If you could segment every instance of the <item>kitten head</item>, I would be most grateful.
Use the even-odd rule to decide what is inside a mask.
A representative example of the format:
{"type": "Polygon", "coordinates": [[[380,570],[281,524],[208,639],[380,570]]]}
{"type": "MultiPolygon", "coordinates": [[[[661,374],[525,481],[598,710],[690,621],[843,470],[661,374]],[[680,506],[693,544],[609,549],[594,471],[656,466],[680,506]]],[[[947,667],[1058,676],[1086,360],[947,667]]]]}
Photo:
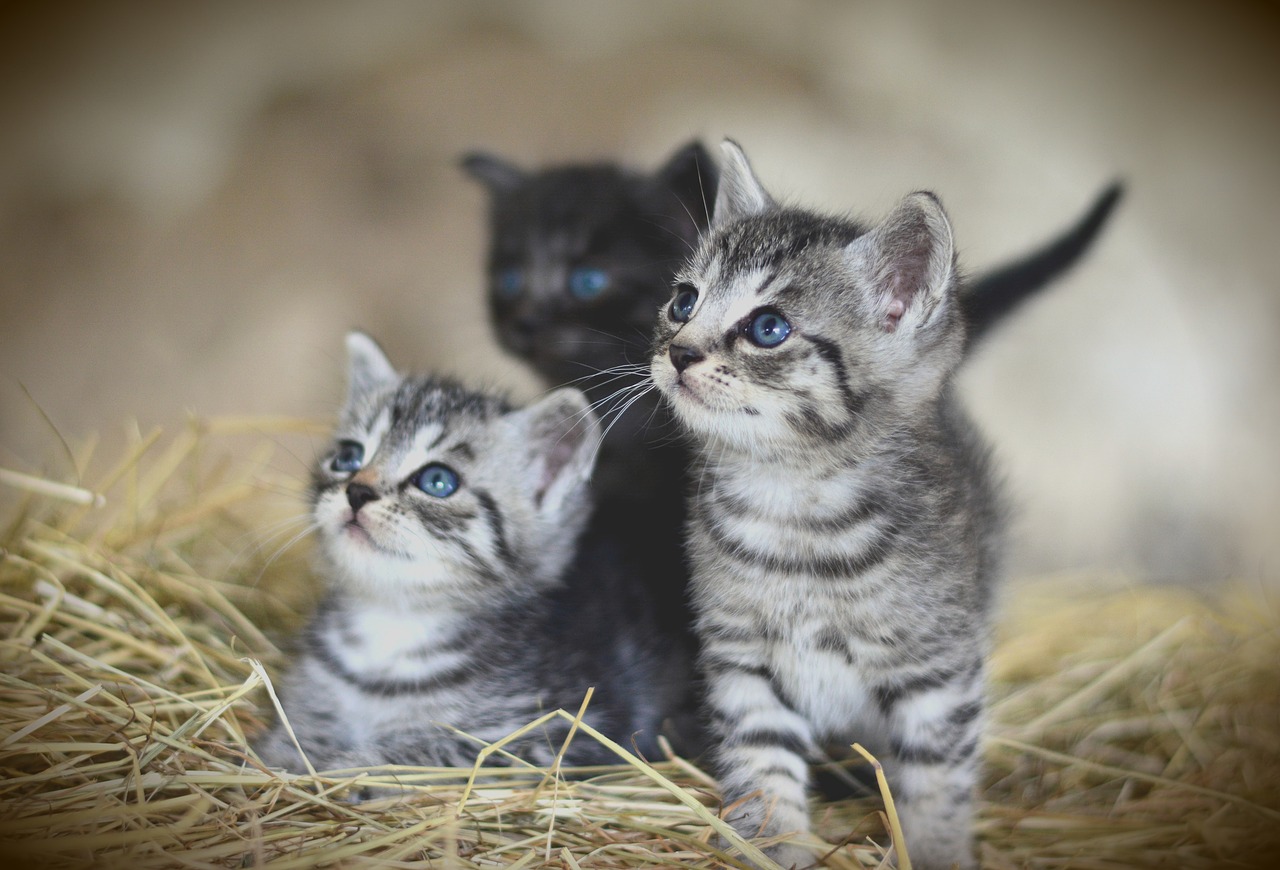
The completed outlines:
{"type": "Polygon", "coordinates": [[[949,222],[937,198],[928,193],[910,194],[875,228],[778,205],[757,180],[742,150],[728,141],[712,225],[690,262],[677,274],[674,295],[660,313],[652,359],[653,380],[686,427],[704,441],[752,450],[847,441],[874,426],[894,427],[936,397],[960,360],[964,329],[957,312],[954,244],[949,222]]]}
{"type": "Polygon", "coordinates": [[[706,227],[706,201],[716,187],[716,166],[696,141],[680,149],[654,174],[637,173],[612,164],[569,165],[529,173],[495,156],[474,152],[463,159],[464,168],[490,191],[491,242],[488,259],[490,312],[499,340],[506,349],[528,361],[551,383],[567,383],[596,371],[643,361],[652,329],[654,308],[666,296],[672,275],[706,227]]]}
{"type": "Polygon", "coordinates": [[[333,581],[352,594],[389,601],[431,600],[480,605],[491,604],[495,597],[522,597],[559,581],[589,512],[587,493],[599,427],[581,392],[561,389],[522,409],[512,409],[502,401],[438,379],[403,377],[395,372],[378,346],[362,333],[348,335],[349,383],[347,398],[329,450],[321,457],[313,475],[312,510],[333,581]]]}

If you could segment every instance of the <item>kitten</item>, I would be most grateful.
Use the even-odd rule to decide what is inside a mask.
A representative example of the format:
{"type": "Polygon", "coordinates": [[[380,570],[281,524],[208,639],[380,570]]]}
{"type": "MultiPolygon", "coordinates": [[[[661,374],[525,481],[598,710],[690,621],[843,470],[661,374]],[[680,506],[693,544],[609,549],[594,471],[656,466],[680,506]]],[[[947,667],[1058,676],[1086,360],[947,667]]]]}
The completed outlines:
{"type": "MultiPolygon", "coordinates": [[[[522,410],[440,379],[400,377],[371,338],[355,332],[348,337],[349,390],[331,446],[314,470],[310,499],[326,593],[301,642],[301,652],[283,683],[284,710],[312,764],[321,769],[399,764],[469,767],[481,744],[451,729],[493,742],[554,708],[577,711],[589,686],[597,687],[586,720],[618,741],[653,755],[664,711],[669,652],[656,642],[643,610],[629,603],[634,590],[610,590],[607,576],[586,600],[563,580],[589,513],[588,478],[599,437],[599,426],[580,391],[561,388],[522,410]]],[[[548,765],[559,750],[569,725],[559,720],[509,748],[534,764],[548,765]]],[[[256,747],[265,763],[299,771],[303,761],[279,724],[256,747]]],[[[617,762],[617,758],[594,740],[579,737],[564,756],[569,765],[617,762]]]]}
{"type": "MultiPolygon", "coordinates": [[[[730,821],[748,837],[808,830],[806,757],[825,740],[861,741],[878,754],[888,772],[915,867],[974,867],[971,826],[983,711],[983,682],[991,593],[1000,562],[1001,508],[988,468],[988,453],[959,407],[952,382],[966,345],[952,230],[942,206],[931,193],[911,194],[874,228],[775,204],[758,182],[740,148],[727,142],[712,226],[688,265],[677,274],[674,297],[659,316],[652,359],[652,377],[696,450],[688,528],[694,602],[716,767],[730,821]]],[[[799,845],[786,843],[771,850],[782,864],[810,865],[814,857],[799,845]]]]}
{"type": "Polygon", "coordinates": [[[706,204],[714,196],[718,173],[714,162],[698,141],[679,148],[656,172],[645,173],[608,163],[557,166],[540,172],[527,172],[495,156],[479,152],[465,156],[462,166],[490,192],[489,301],[492,321],[502,346],[530,363],[549,384],[565,384],[625,362],[640,363],[646,359],[656,309],[668,295],[671,276],[692,250],[707,222],[706,204]]]}

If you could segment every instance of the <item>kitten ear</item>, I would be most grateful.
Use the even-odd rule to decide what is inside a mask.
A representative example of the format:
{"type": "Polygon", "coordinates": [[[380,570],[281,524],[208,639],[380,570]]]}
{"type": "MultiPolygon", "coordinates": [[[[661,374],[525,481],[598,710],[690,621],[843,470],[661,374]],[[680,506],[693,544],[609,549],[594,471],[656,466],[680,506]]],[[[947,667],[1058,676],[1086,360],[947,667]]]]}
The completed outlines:
{"type": "Polygon", "coordinates": [[[346,337],[346,345],[348,356],[348,391],[345,405],[350,408],[353,402],[377,388],[397,381],[399,377],[382,350],[374,340],[366,334],[358,331],[351,331],[346,337]]]}
{"type": "Polygon", "coordinates": [[[712,225],[721,225],[730,221],[757,214],[774,206],[774,201],[757,179],[743,150],[732,139],[725,139],[721,144],[723,165],[718,186],[712,225]]]}
{"type": "Polygon", "coordinates": [[[534,503],[544,515],[557,513],[566,498],[579,491],[590,477],[600,439],[599,423],[584,393],[572,388],[562,388],[553,391],[538,401],[512,414],[520,430],[517,436],[529,454],[527,466],[534,491],[534,503]]]}
{"type": "Polygon", "coordinates": [[[476,151],[464,155],[460,164],[468,174],[485,185],[493,193],[509,192],[523,183],[526,177],[525,172],[513,164],[486,152],[476,151]]]}
{"type": "Polygon", "coordinates": [[[918,326],[929,322],[945,298],[955,290],[955,252],[951,225],[938,198],[930,192],[916,192],[905,197],[883,222],[848,245],[846,251],[851,263],[874,290],[873,312],[886,332],[894,332],[904,320],[911,320],[918,326]]]}

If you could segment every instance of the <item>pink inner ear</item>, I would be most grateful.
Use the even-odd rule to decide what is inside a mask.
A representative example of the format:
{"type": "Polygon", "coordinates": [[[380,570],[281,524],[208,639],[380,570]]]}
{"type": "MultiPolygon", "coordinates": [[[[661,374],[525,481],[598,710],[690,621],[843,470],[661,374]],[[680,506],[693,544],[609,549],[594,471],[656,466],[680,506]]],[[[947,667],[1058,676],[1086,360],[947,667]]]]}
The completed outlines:
{"type": "Polygon", "coordinates": [[[908,224],[900,228],[889,244],[888,251],[888,267],[885,273],[884,290],[888,300],[886,305],[883,326],[886,332],[894,332],[908,308],[918,295],[924,291],[931,240],[924,225],[908,224]]]}
{"type": "Polygon", "coordinates": [[[892,298],[887,309],[884,324],[885,331],[893,332],[896,328],[901,318],[904,314],[906,310],[905,302],[901,299],[897,298],[892,298]]]}
{"type": "Polygon", "coordinates": [[[540,507],[547,492],[554,484],[571,460],[574,454],[576,443],[572,435],[565,433],[552,444],[544,460],[541,477],[535,496],[535,504],[540,507]]]}

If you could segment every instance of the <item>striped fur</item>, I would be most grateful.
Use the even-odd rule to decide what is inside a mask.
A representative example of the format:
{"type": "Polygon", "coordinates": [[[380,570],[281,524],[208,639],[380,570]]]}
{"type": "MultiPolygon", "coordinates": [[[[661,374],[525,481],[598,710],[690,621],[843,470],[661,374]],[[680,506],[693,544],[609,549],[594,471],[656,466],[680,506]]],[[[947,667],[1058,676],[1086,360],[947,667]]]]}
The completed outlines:
{"type": "MultiPolygon", "coordinates": [[[[283,707],[310,761],[319,769],[399,764],[471,767],[482,742],[498,740],[550,709],[578,709],[589,686],[597,688],[586,720],[618,741],[654,754],[659,725],[685,681],[666,688],[681,668],[670,663],[637,609],[604,583],[594,590],[567,586],[562,580],[588,516],[588,479],[600,432],[581,392],[559,389],[523,410],[441,380],[397,376],[372,340],[355,333],[348,340],[351,387],[330,451],[319,458],[310,497],[327,592],[300,641],[297,659],[283,682],[283,707]],[[441,498],[417,486],[421,470],[441,463],[457,476],[457,490],[441,498]],[[361,460],[349,461],[355,444],[361,460]]],[[[558,722],[507,748],[532,763],[547,765],[561,748],[568,724],[558,722]]],[[[279,724],[256,747],[266,763],[301,771],[304,763],[279,724]]],[[[564,757],[568,764],[594,764],[617,760],[594,740],[578,738],[564,757]]]]}
{"type": "MultiPolygon", "coordinates": [[[[973,866],[971,819],[983,714],[983,686],[990,593],[998,567],[1000,512],[984,448],[959,408],[950,383],[964,346],[950,225],[934,196],[910,196],[874,229],[776,205],[756,180],[740,149],[728,142],[713,227],[677,281],[676,297],[660,318],[652,364],[655,383],[694,442],[699,459],[693,470],[688,545],[714,756],[731,822],[746,836],[808,830],[806,759],[820,746],[859,741],[879,754],[895,790],[913,863],[920,867],[973,866]],[[782,316],[792,331],[774,347],[759,346],[749,338],[761,312],[782,316]],[[689,311],[676,308],[691,292],[697,296],[689,311]]],[[[772,855],[785,864],[808,865],[814,856],[798,845],[783,844],[772,855]]]]}

